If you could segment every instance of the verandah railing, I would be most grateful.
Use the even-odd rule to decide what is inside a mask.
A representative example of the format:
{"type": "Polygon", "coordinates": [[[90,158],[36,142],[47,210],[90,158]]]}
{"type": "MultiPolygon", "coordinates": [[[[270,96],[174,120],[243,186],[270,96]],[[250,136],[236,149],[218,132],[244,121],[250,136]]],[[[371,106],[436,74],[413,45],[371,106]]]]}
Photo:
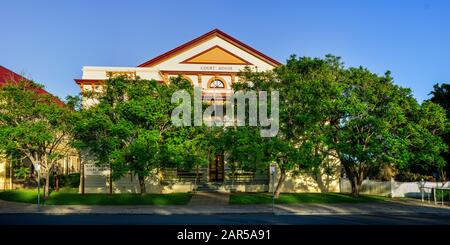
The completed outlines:
{"type": "MultiPolygon", "coordinates": [[[[181,183],[200,184],[208,182],[208,173],[209,169],[206,167],[195,169],[189,170],[185,170],[173,168],[166,168],[162,170],[162,177],[163,175],[162,183],[172,184],[173,183],[181,183]]],[[[269,176],[268,171],[254,171],[236,170],[233,174],[233,172],[229,170],[225,170],[225,174],[226,178],[221,183],[228,185],[229,184],[269,184],[269,176]]]]}

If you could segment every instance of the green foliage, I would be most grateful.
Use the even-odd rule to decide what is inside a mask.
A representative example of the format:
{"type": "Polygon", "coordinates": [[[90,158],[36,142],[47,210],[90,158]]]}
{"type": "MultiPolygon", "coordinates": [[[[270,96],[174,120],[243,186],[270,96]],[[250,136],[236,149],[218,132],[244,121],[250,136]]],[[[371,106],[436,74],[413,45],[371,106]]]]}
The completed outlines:
{"type": "Polygon", "coordinates": [[[431,101],[442,106],[445,110],[447,114],[447,116],[450,116],[450,84],[446,83],[441,83],[443,84],[435,84],[433,87],[434,90],[430,93],[433,97],[429,100],[431,101]]]}
{"type": "Polygon", "coordinates": [[[416,182],[424,180],[427,181],[433,181],[432,177],[416,173],[414,173],[410,171],[402,171],[396,176],[396,180],[402,182],[416,182]]]}
{"type": "MultiPolygon", "coordinates": [[[[68,188],[62,188],[59,192],[51,191],[49,198],[46,200],[42,200],[42,203],[46,205],[186,205],[189,201],[191,197],[191,193],[152,194],[139,195],[135,194],[115,194],[111,195],[103,194],[89,194],[81,195],[78,193],[78,189],[68,188]]],[[[0,191],[0,200],[29,203],[37,203],[37,189],[21,189],[19,190],[14,190],[0,191]]]]}
{"type": "Polygon", "coordinates": [[[273,72],[254,72],[249,69],[245,70],[239,83],[235,85],[235,89],[250,90],[280,91],[280,128],[278,136],[266,140],[265,144],[270,161],[276,162],[280,168],[282,176],[277,187],[283,182],[283,171],[300,172],[304,170],[314,173],[328,172],[330,159],[339,159],[352,185],[352,193],[358,196],[360,185],[369,172],[387,167],[405,171],[414,166],[428,171],[442,168],[445,162],[440,154],[448,149],[441,137],[448,127],[448,121],[445,116],[445,111],[439,106],[431,102],[425,102],[421,105],[414,99],[409,89],[402,88],[394,84],[389,72],[381,76],[373,73],[364,67],[345,68],[339,57],[327,55],[324,59],[292,56],[284,66],[279,67],[273,72]]]}
{"type": "Polygon", "coordinates": [[[76,140],[74,145],[81,149],[86,150],[95,157],[96,163],[110,165],[115,179],[119,178],[130,172],[138,176],[141,186],[141,193],[145,193],[144,179],[158,169],[164,167],[175,167],[190,168],[194,165],[202,163],[205,155],[200,147],[204,127],[175,127],[171,121],[171,112],[178,105],[171,103],[171,97],[174,92],[182,89],[192,94],[194,89],[188,82],[180,77],[171,80],[170,84],[163,84],[153,80],[131,79],[121,76],[107,79],[105,92],[99,93],[83,94],[86,99],[94,99],[99,103],[83,109],[79,113],[79,120],[76,126],[75,134],[76,140]]]}
{"type": "Polygon", "coordinates": [[[436,190],[436,199],[437,201],[441,201],[444,200],[444,202],[445,202],[450,199],[450,190],[436,190]]]}
{"type": "Polygon", "coordinates": [[[330,130],[329,123],[336,110],[340,108],[342,101],[338,99],[344,89],[340,86],[343,70],[339,57],[328,56],[324,59],[310,58],[299,58],[292,56],[287,62],[287,64],[276,69],[272,72],[255,72],[250,69],[245,69],[241,75],[240,82],[234,85],[235,90],[244,90],[269,91],[278,91],[280,100],[279,107],[279,115],[280,125],[279,132],[276,137],[263,139],[264,162],[276,162],[279,168],[281,176],[278,182],[276,194],[278,195],[287,171],[296,174],[305,170],[317,173],[322,172],[324,163],[331,153],[332,149],[326,146],[329,140],[330,130]]]}
{"type": "MultiPolygon", "coordinates": [[[[80,173],[71,173],[69,174],[58,174],[58,184],[59,188],[78,188],[80,184],[80,173]]],[[[50,187],[51,185],[54,189],[56,187],[55,180],[55,176],[52,176],[50,179],[50,187]]]]}
{"type": "Polygon", "coordinates": [[[14,177],[17,179],[25,179],[29,176],[30,172],[30,168],[25,166],[21,166],[19,167],[14,169],[14,177]]]}
{"type": "MultiPolygon", "coordinates": [[[[37,203],[37,189],[21,189],[19,190],[10,190],[0,191],[0,198],[1,200],[18,202],[31,203],[37,203]]],[[[41,191],[41,199],[43,193],[41,191]]]]}
{"type": "MultiPolygon", "coordinates": [[[[434,84],[434,90],[430,93],[433,97],[429,100],[439,105],[444,108],[447,116],[447,120],[450,120],[450,84],[446,83],[440,84],[434,84]]],[[[444,158],[446,162],[446,167],[441,170],[441,176],[443,179],[447,178],[448,180],[450,173],[450,153],[448,149],[447,151],[441,154],[444,158]]],[[[450,127],[448,124],[445,132],[441,134],[441,137],[447,146],[450,146],[450,127]]]]}
{"type": "Polygon", "coordinates": [[[260,133],[258,129],[253,127],[231,127],[224,129],[218,140],[222,142],[224,151],[226,152],[227,160],[233,174],[236,170],[255,171],[262,169],[267,168],[265,156],[265,141],[260,137],[260,133]]]}
{"type": "MultiPolygon", "coordinates": [[[[279,198],[275,200],[275,203],[280,204],[294,204],[317,203],[317,204],[324,203],[355,203],[378,202],[382,202],[386,200],[386,197],[378,196],[370,196],[366,195],[358,197],[354,197],[346,194],[336,193],[281,193],[279,198]]],[[[268,204],[272,203],[272,198],[271,194],[265,193],[235,193],[230,196],[230,204],[244,205],[247,204],[268,204]]]]}
{"type": "Polygon", "coordinates": [[[187,205],[191,197],[191,193],[181,193],[159,194],[146,194],[142,195],[134,194],[115,194],[111,195],[101,194],[88,194],[82,195],[75,193],[53,192],[50,199],[45,202],[46,205],[187,205]]]}
{"type": "MultiPolygon", "coordinates": [[[[19,82],[11,82],[0,87],[0,152],[6,155],[19,154],[26,157],[33,163],[40,162],[41,166],[42,177],[46,180],[56,161],[60,159],[66,152],[68,147],[66,143],[70,137],[71,127],[74,123],[71,110],[70,109],[55,102],[55,98],[49,94],[39,93],[41,86],[29,81],[23,81],[19,82]]],[[[44,189],[44,197],[48,196],[48,184],[44,189]]]]}

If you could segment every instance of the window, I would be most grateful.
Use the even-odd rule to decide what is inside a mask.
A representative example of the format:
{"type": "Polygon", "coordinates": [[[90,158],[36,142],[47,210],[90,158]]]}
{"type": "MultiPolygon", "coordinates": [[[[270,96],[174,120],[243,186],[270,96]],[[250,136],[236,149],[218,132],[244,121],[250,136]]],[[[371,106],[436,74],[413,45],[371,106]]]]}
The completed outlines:
{"type": "Polygon", "coordinates": [[[215,79],[210,83],[209,88],[225,88],[224,82],[223,81],[218,79],[215,79]]]}

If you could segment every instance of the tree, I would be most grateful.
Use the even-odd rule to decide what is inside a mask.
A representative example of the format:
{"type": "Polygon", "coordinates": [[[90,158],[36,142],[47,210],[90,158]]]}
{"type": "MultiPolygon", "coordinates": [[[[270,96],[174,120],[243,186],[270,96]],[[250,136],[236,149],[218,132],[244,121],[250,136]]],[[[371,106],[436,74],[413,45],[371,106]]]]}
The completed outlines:
{"type": "MultiPolygon", "coordinates": [[[[192,93],[192,87],[186,80],[179,78],[173,79],[169,84],[163,84],[153,80],[145,80],[137,78],[131,79],[123,76],[109,78],[106,82],[104,92],[84,94],[85,99],[91,98],[97,100],[96,105],[80,110],[81,118],[76,127],[77,146],[93,155],[97,165],[109,165],[112,172],[112,179],[117,179],[128,173],[132,173],[138,177],[141,194],[145,193],[145,178],[163,167],[187,165],[191,164],[197,155],[191,151],[195,142],[196,133],[191,130],[201,130],[196,128],[176,127],[171,123],[171,112],[178,105],[171,103],[172,94],[176,91],[183,89],[192,93]]],[[[110,193],[113,187],[110,183],[110,193]]]]}
{"type": "Polygon", "coordinates": [[[285,94],[285,103],[283,111],[280,115],[285,115],[279,118],[285,123],[286,130],[290,130],[291,139],[297,151],[295,159],[297,161],[294,165],[293,174],[306,173],[310,174],[315,181],[322,192],[328,192],[330,183],[336,174],[340,172],[340,168],[336,161],[337,156],[335,150],[330,145],[331,125],[335,125],[335,116],[342,104],[341,98],[344,69],[339,57],[328,55],[323,59],[316,58],[302,57],[298,58],[293,55],[287,61],[286,65],[280,67],[275,71],[279,82],[281,84],[279,89],[285,94]]]}
{"type": "Polygon", "coordinates": [[[0,87],[0,150],[6,154],[17,152],[27,157],[34,164],[40,163],[42,176],[45,181],[44,194],[44,198],[47,198],[49,194],[49,178],[52,170],[56,162],[61,159],[70,147],[68,143],[70,139],[71,127],[73,123],[72,111],[60,103],[56,103],[56,98],[48,94],[38,92],[43,87],[30,81],[22,81],[18,82],[10,82],[0,87]]]}
{"type": "MultiPolygon", "coordinates": [[[[450,120],[450,84],[446,83],[441,83],[443,84],[435,84],[433,87],[433,91],[429,94],[433,97],[429,100],[439,105],[444,108],[446,112],[447,120],[450,120]]],[[[446,162],[446,168],[442,169],[448,173],[442,173],[442,177],[445,178],[450,174],[450,154],[448,149],[447,152],[443,153],[442,155],[444,158],[446,162]]],[[[450,146],[450,129],[447,129],[441,136],[444,141],[447,145],[448,146],[450,146]]]]}
{"type": "Polygon", "coordinates": [[[336,150],[338,156],[352,185],[352,194],[357,197],[363,180],[371,169],[378,169],[387,165],[400,169],[409,167],[413,163],[419,161],[434,166],[439,166],[443,163],[439,153],[445,150],[445,145],[437,135],[444,128],[446,123],[442,111],[434,105],[425,103],[421,107],[413,97],[409,89],[402,88],[394,84],[389,72],[382,76],[377,75],[364,68],[350,68],[345,71],[345,79],[342,84],[343,88],[341,107],[337,109],[333,121],[337,123],[330,124],[332,130],[330,147],[336,150]]]}
{"type": "Polygon", "coordinates": [[[411,121],[414,127],[411,131],[412,136],[408,135],[411,141],[409,145],[411,156],[408,166],[409,170],[413,166],[419,167],[428,172],[439,172],[441,181],[444,181],[446,177],[445,168],[446,162],[444,157],[448,152],[448,142],[445,141],[445,137],[448,132],[449,120],[446,118],[444,109],[441,106],[430,101],[424,101],[417,109],[415,116],[411,121]]]}
{"type": "Polygon", "coordinates": [[[430,94],[433,97],[429,100],[431,101],[437,104],[438,104],[444,108],[447,114],[447,116],[450,116],[450,84],[444,83],[440,84],[435,84],[433,87],[433,91],[430,92],[430,94]]]}
{"type": "MultiPolygon", "coordinates": [[[[279,133],[274,137],[265,139],[266,157],[267,162],[275,162],[279,170],[279,177],[274,194],[277,198],[280,193],[288,172],[295,175],[306,169],[319,169],[319,165],[325,162],[329,150],[318,141],[325,132],[321,127],[327,123],[327,116],[334,112],[333,108],[338,91],[337,82],[339,78],[340,66],[335,57],[329,57],[325,60],[306,58],[299,58],[292,56],[285,65],[278,68],[273,72],[255,72],[249,69],[244,70],[239,83],[234,86],[235,90],[254,91],[279,91],[279,133]]],[[[316,171],[315,178],[319,181],[321,171],[316,171]]]]}
{"type": "Polygon", "coordinates": [[[339,58],[329,55],[324,59],[291,56],[285,65],[274,70],[275,77],[271,83],[263,82],[279,92],[280,96],[280,133],[275,137],[269,140],[270,152],[273,152],[272,158],[277,164],[280,170],[280,176],[275,193],[278,196],[288,171],[294,176],[306,172],[310,172],[322,191],[328,191],[329,177],[323,182],[323,175],[332,176],[336,169],[332,167],[334,163],[335,153],[333,148],[329,147],[330,126],[333,122],[333,116],[342,103],[340,97],[342,89],[341,84],[343,75],[343,68],[339,58]]]}
{"type": "Polygon", "coordinates": [[[257,170],[264,169],[268,169],[267,163],[266,142],[260,135],[260,131],[257,127],[244,126],[242,127],[228,127],[221,129],[221,133],[217,140],[220,142],[220,149],[226,153],[227,163],[230,168],[232,185],[234,185],[236,179],[236,175],[239,170],[256,172],[257,170]]]}
{"type": "Polygon", "coordinates": [[[266,91],[277,90],[280,96],[280,129],[278,135],[267,140],[271,161],[276,162],[280,170],[280,176],[275,194],[278,196],[287,172],[294,174],[303,171],[312,171],[314,177],[323,190],[327,189],[320,176],[339,169],[330,168],[336,160],[340,162],[352,185],[352,194],[358,197],[361,184],[369,171],[379,169],[385,166],[391,166],[398,169],[407,168],[413,163],[438,167],[443,165],[439,153],[445,150],[445,146],[439,136],[445,128],[446,122],[440,109],[434,104],[419,105],[412,95],[410,90],[402,88],[394,84],[389,72],[382,76],[375,74],[364,68],[345,68],[339,57],[328,55],[324,59],[292,56],[284,66],[279,67],[272,72],[254,72],[248,69],[243,72],[241,81],[235,85],[235,89],[266,91]]]}

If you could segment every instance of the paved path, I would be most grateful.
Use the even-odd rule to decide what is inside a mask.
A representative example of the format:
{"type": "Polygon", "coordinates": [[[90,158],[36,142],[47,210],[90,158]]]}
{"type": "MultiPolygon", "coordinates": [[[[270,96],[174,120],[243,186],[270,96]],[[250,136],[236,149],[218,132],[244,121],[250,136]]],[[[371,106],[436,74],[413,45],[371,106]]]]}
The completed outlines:
{"type": "Polygon", "coordinates": [[[228,206],[229,204],[230,193],[213,192],[198,192],[194,193],[188,205],[191,206],[228,206]]]}
{"type": "MultiPolygon", "coordinates": [[[[161,215],[184,214],[196,215],[229,214],[272,214],[272,209],[271,205],[214,205],[198,202],[187,205],[166,206],[148,205],[133,205],[135,206],[123,205],[100,206],[94,205],[47,205],[43,206],[38,210],[36,205],[12,202],[0,201],[0,214],[84,214],[152,214],[161,215]]],[[[275,214],[280,215],[384,215],[412,215],[423,214],[440,215],[450,217],[450,207],[435,206],[416,202],[393,201],[394,202],[355,203],[313,204],[276,205],[275,210],[275,214]]]]}

